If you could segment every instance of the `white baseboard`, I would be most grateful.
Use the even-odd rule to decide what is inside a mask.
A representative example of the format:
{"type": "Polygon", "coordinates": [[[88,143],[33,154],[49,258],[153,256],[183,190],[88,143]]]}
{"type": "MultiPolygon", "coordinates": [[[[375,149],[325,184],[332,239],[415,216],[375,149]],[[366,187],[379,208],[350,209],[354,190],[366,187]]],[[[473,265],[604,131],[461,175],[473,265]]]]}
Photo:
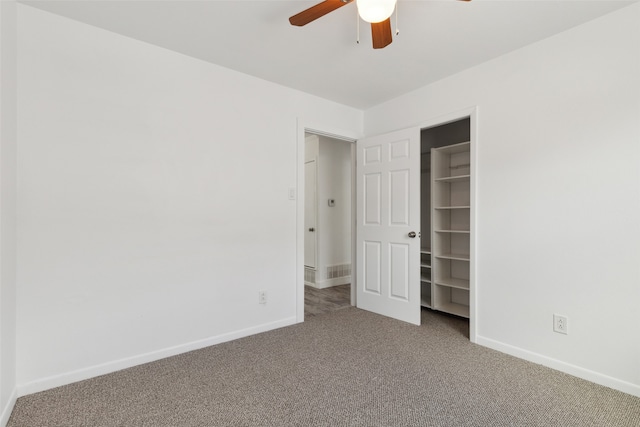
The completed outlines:
{"type": "Polygon", "coordinates": [[[337,286],[351,283],[351,276],[345,276],[319,281],[317,281],[314,286],[319,289],[323,289],[335,286],[337,286]]]}
{"type": "Polygon", "coordinates": [[[297,323],[295,316],[277,321],[192,342],[171,347],[94,366],[40,379],[27,383],[17,385],[17,396],[23,396],[91,378],[150,362],[229,341],[291,325],[297,323]]]}
{"type": "Polygon", "coordinates": [[[0,417],[0,426],[5,427],[7,424],[14,408],[16,403],[18,394],[17,389],[14,389],[8,400],[6,404],[2,409],[0,417]]]}
{"type": "Polygon", "coordinates": [[[569,374],[579,378],[623,392],[635,396],[640,397],[640,385],[615,378],[568,363],[501,342],[480,336],[477,336],[477,344],[529,361],[535,363],[569,374]]]}

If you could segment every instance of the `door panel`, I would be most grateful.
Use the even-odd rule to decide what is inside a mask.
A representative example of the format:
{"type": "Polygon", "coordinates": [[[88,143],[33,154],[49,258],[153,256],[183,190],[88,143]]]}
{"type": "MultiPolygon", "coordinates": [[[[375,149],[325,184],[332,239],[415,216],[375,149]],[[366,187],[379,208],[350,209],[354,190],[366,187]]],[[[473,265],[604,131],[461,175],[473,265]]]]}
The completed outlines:
{"type": "Polygon", "coordinates": [[[364,285],[363,292],[372,293],[376,295],[381,295],[381,286],[380,288],[381,280],[381,242],[377,242],[365,241],[363,246],[364,256],[364,264],[363,273],[364,285]]]}
{"type": "Polygon", "coordinates": [[[420,324],[419,241],[420,213],[420,132],[417,128],[357,141],[357,263],[359,271],[357,278],[357,297],[358,307],[415,324],[420,324]],[[410,232],[416,232],[416,238],[409,237],[410,232]]]}
{"type": "Polygon", "coordinates": [[[392,225],[405,226],[409,226],[409,202],[410,198],[409,175],[409,170],[400,170],[396,171],[390,172],[390,216],[390,222],[392,225]]]}
{"type": "Polygon", "coordinates": [[[403,244],[392,244],[390,246],[390,279],[390,297],[393,298],[408,301],[409,297],[409,272],[408,268],[409,262],[409,245],[403,244]]]}
{"type": "Polygon", "coordinates": [[[368,225],[381,225],[381,200],[382,196],[381,191],[381,173],[376,173],[374,174],[369,174],[364,176],[364,189],[363,193],[364,201],[364,222],[368,225]]]}

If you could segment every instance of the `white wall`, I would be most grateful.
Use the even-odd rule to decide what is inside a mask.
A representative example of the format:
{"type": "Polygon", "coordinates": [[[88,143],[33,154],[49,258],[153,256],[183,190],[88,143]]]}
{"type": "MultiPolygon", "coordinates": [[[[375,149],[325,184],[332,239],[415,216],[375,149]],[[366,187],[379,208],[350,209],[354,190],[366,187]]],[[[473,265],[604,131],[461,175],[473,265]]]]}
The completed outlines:
{"type": "Polygon", "coordinates": [[[477,234],[478,342],[640,396],[640,285],[640,94],[640,4],[635,4],[576,28],[425,87],[365,112],[365,134],[370,135],[411,126],[472,106],[478,105],[477,234]],[[568,315],[568,336],[552,332],[552,313],[568,315]]]}
{"type": "Polygon", "coordinates": [[[327,276],[327,266],[351,264],[351,147],[349,142],[338,140],[320,135],[319,140],[318,169],[318,270],[315,281],[322,287],[349,283],[350,277],[346,276],[333,279],[327,276]],[[328,204],[329,199],[335,199],[335,206],[331,208],[328,204]]]}
{"type": "Polygon", "coordinates": [[[20,395],[209,344],[296,322],[296,202],[288,199],[288,188],[296,186],[298,121],[310,120],[352,133],[362,133],[362,112],[346,107],[19,4],[18,28],[19,52],[18,255],[18,381],[20,395]],[[268,291],[268,304],[258,305],[258,290],[268,291]]]}
{"type": "Polygon", "coordinates": [[[0,1],[0,8],[0,210],[0,425],[6,425],[16,399],[16,135],[17,131],[16,118],[16,45],[17,41],[16,22],[16,6],[14,1],[0,1]]]}

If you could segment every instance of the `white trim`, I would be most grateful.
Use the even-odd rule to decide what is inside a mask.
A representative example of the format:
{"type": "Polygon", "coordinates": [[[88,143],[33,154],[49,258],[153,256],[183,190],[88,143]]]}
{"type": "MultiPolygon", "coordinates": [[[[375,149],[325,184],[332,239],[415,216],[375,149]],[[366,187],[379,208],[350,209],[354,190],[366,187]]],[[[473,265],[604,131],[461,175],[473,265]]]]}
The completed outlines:
{"type": "Polygon", "coordinates": [[[17,390],[18,396],[23,396],[91,378],[139,365],[155,361],[169,357],[256,334],[296,324],[296,320],[293,316],[281,320],[264,324],[187,343],[106,363],[61,374],[40,379],[27,383],[18,385],[17,390]]]}
{"type": "Polygon", "coordinates": [[[329,288],[335,286],[343,285],[351,283],[351,276],[345,276],[341,277],[317,281],[311,286],[318,289],[322,289],[329,288]]]}
{"type": "MultiPolygon", "coordinates": [[[[339,129],[308,121],[299,117],[297,118],[296,161],[296,186],[297,190],[296,211],[296,264],[295,268],[296,298],[296,322],[304,322],[304,210],[304,163],[305,133],[307,132],[353,143],[360,137],[357,133],[343,129],[339,129]]],[[[355,262],[355,250],[352,248],[352,275],[356,267],[355,262]]],[[[352,188],[352,206],[355,205],[355,199],[356,195],[352,188]]],[[[352,154],[352,169],[355,169],[355,159],[352,154]]],[[[352,211],[352,219],[355,215],[355,211],[352,211]]]]}
{"type": "MultiPolygon", "coordinates": [[[[305,160],[304,165],[305,169],[304,173],[306,177],[306,165],[310,163],[315,163],[315,179],[316,183],[315,188],[316,197],[315,206],[315,223],[314,228],[318,229],[319,207],[317,202],[318,186],[318,178],[319,160],[319,156],[315,155],[313,160],[305,160]]],[[[315,233],[315,249],[314,254],[313,267],[309,266],[305,264],[306,260],[304,251],[303,254],[304,264],[305,268],[310,268],[316,271],[318,267],[318,235],[317,231],[315,233]]],[[[303,207],[306,195],[305,190],[306,188],[306,181],[302,190],[302,195],[297,195],[302,199],[303,207]]],[[[303,215],[303,244],[306,237],[306,232],[304,228],[305,227],[304,223],[305,219],[303,215]]]]}
{"type": "Polygon", "coordinates": [[[640,385],[635,384],[615,378],[587,369],[527,350],[517,347],[495,340],[481,336],[477,336],[477,344],[538,364],[560,371],[585,380],[604,386],[635,396],[640,397],[640,385]]]}
{"type": "Polygon", "coordinates": [[[356,182],[357,176],[357,154],[356,145],[355,141],[351,145],[351,213],[352,220],[351,223],[352,236],[351,245],[351,280],[352,286],[350,287],[351,295],[351,305],[355,307],[357,304],[357,289],[356,285],[357,281],[357,237],[356,233],[357,227],[357,217],[358,213],[357,208],[357,186],[356,182]]]}
{"type": "Polygon", "coordinates": [[[474,344],[477,340],[478,323],[477,312],[478,293],[477,268],[477,246],[478,226],[477,216],[478,212],[477,208],[478,204],[477,200],[478,190],[477,186],[479,173],[478,164],[478,107],[476,106],[469,111],[470,125],[470,228],[471,232],[470,237],[470,314],[469,332],[470,340],[474,344]]]}
{"type": "Polygon", "coordinates": [[[18,393],[16,388],[14,388],[4,408],[2,408],[2,412],[0,416],[0,426],[5,427],[7,424],[17,401],[18,393]]]}

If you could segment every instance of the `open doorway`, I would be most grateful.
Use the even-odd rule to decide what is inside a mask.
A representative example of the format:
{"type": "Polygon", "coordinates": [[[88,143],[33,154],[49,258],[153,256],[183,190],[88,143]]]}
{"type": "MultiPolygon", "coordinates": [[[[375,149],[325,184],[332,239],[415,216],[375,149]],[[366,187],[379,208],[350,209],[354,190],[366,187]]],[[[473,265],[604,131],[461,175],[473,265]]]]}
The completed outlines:
{"type": "Polygon", "coordinates": [[[421,129],[420,184],[421,247],[420,254],[420,306],[433,311],[437,314],[454,315],[466,319],[470,319],[471,261],[471,241],[474,231],[471,226],[471,181],[472,177],[471,162],[471,117],[465,117],[457,120],[421,129]]]}
{"type": "Polygon", "coordinates": [[[353,221],[352,194],[352,144],[348,141],[310,132],[305,132],[304,155],[304,307],[305,318],[341,309],[351,305],[352,261],[353,221]]]}

